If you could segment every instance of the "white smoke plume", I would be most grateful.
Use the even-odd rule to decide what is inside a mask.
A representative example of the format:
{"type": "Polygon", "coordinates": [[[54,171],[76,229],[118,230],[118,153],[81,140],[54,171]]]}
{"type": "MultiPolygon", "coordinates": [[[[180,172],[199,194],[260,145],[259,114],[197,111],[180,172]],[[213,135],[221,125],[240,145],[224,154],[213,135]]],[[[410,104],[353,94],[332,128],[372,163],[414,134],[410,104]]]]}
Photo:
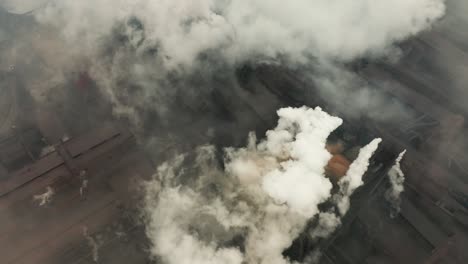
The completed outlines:
{"type": "Polygon", "coordinates": [[[385,194],[385,197],[392,206],[394,210],[392,213],[392,217],[400,212],[401,194],[404,190],[404,185],[405,177],[400,165],[401,161],[406,153],[406,149],[405,151],[401,152],[397,158],[393,167],[388,171],[388,176],[391,186],[385,194]]]}
{"type": "Polygon", "coordinates": [[[323,238],[325,238],[329,236],[335,231],[337,227],[341,225],[341,218],[336,214],[332,211],[330,212],[321,212],[318,216],[318,223],[316,227],[310,230],[309,234],[312,239],[323,238]]]}
{"type": "Polygon", "coordinates": [[[246,60],[254,56],[273,58],[285,56],[291,61],[300,62],[308,61],[312,57],[320,57],[347,61],[366,55],[380,55],[389,51],[393,43],[403,40],[427,28],[445,13],[444,0],[396,0],[392,1],[348,0],[335,1],[321,0],[296,0],[287,4],[277,0],[244,0],[232,1],[198,0],[194,1],[174,0],[149,1],[145,0],[59,0],[50,2],[45,9],[40,10],[37,15],[40,21],[58,26],[66,39],[75,47],[94,50],[102,37],[108,34],[117,23],[136,17],[142,21],[145,30],[133,36],[132,43],[146,47],[157,44],[162,54],[162,59],[167,66],[191,65],[203,51],[220,50],[224,57],[233,62],[246,60]]]}
{"type": "Polygon", "coordinates": [[[369,161],[372,156],[377,149],[378,146],[382,139],[377,138],[361,149],[357,158],[350,166],[345,176],[339,182],[340,189],[340,193],[337,197],[337,203],[340,214],[343,215],[349,210],[350,202],[350,196],[357,188],[363,184],[362,177],[365,172],[366,172],[369,165],[369,161]]]}
{"type": "MultiPolygon", "coordinates": [[[[41,64],[34,77],[26,83],[36,101],[43,103],[61,93],[53,87],[63,87],[78,72],[86,72],[97,85],[101,92],[112,104],[115,115],[127,117],[136,123],[135,127],[143,127],[144,119],[142,112],[155,112],[162,121],[176,110],[174,98],[183,97],[192,107],[206,97],[205,92],[220,88],[212,82],[213,76],[219,77],[246,63],[279,62],[288,67],[300,67],[308,65],[315,69],[321,67],[324,62],[340,65],[363,57],[395,57],[397,49],[394,45],[428,28],[445,13],[444,0],[341,0],[337,1],[319,0],[297,0],[287,3],[277,0],[193,0],[52,0],[24,1],[2,0],[1,5],[10,9],[22,10],[31,9],[40,29],[18,40],[7,57],[11,59],[14,67],[20,62],[29,65],[31,57],[40,57],[41,64]]],[[[341,85],[338,79],[333,85],[341,85]]]]}
{"type": "Polygon", "coordinates": [[[325,147],[326,140],[331,132],[341,125],[342,119],[330,116],[319,108],[314,109],[298,108],[283,108],[278,111],[279,119],[277,128],[267,132],[267,139],[258,146],[258,151],[272,155],[281,161],[278,167],[264,175],[262,182],[262,189],[279,204],[285,203],[293,210],[309,218],[317,213],[317,205],[327,198],[332,187],[330,181],[324,177],[324,169],[331,157],[325,147]]]}
{"type": "Polygon", "coordinates": [[[347,213],[350,207],[350,198],[354,191],[363,184],[362,177],[367,170],[369,165],[369,160],[377,149],[381,139],[377,138],[361,149],[355,161],[350,166],[345,176],[338,182],[339,188],[339,192],[333,196],[332,202],[336,205],[338,212],[335,212],[335,207],[326,212],[321,212],[318,217],[318,225],[308,232],[312,239],[325,238],[331,235],[341,224],[341,217],[347,213]]]}
{"type": "Polygon", "coordinates": [[[23,14],[34,10],[46,4],[46,3],[51,0],[23,0],[19,1],[15,0],[0,0],[0,7],[3,8],[9,12],[17,14],[23,14]]]}
{"type": "Polygon", "coordinates": [[[70,72],[87,72],[113,105],[114,113],[119,116],[129,117],[138,127],[142,127],[141,111],[152,110],[165,121],[168,114],[174,112],[173,100],[180,94],[192,104],[199,103],[197,96],[204,97],[203,92],[213,89],[209,80],[211,76],[220,76],[219,71],[232,72],[233,68],[246,63],[279,62],[289,67],[308,65],[318,69],[323,62],[340,64],[364,57],[394,57],[398,50],[394,45],[428,28],[445,13],[444,0],[342,0],[338,1],[318,0],[297,0],[287,3],[277,0],[197,0],[193,1],[179,0],[53,0],[34,12],[35,19],[47,29],[35,38],[24,40],[32,43],[47,56],[43,80],[35,79],[33,83],[37,86],[33,94],[44,94],[44,90],[48,91],[50,80],[62,84],[70,72]],[[191,82],[193,76],[204,79],[208,79],[207,83],[191,82]]]}
{"type": "MultiPolygon", "coordinates": [[[[340,118],[331,116],[318,107],[314,109],[303,108],[283,108],[278,111],[279,119],[277,127],[267,132],[265,139],[256,144],[256,138],[251,134],[247,148],[226,148],[224,166],[216,166],[215,150],[211,147],[201,147],[195,158],[191,160],[186,156],[179,156],[171,162],[163,164],[159,169],[153,180],[146,184],[145,212],[147,223],[147,234],[153,244],[150,252],[165,263],[265,263],[282,264],[291,262],[282,254],[306,227],[307,223],[315,216],[328,214],[319,212],[318,205],[331,198],[332,183],[325,176],[325,167],[331,155],[325,148],[327,136],[343,122],[340,118]],[[194,166],[188,166],[186,162],[192,162],[194,166]]],[[[361,184],[361,177],[367,169],[368,161],[380,140],[375,140],[370,144],[363,148],[360,155],[352,165],[343,182],[347,182],[345,190],[341,193],[343,197],[348,196],[361,184]]],[[[340,216],[334,215],[331,222],[320,216],[320,225],[338,226],[340,216]]]]}

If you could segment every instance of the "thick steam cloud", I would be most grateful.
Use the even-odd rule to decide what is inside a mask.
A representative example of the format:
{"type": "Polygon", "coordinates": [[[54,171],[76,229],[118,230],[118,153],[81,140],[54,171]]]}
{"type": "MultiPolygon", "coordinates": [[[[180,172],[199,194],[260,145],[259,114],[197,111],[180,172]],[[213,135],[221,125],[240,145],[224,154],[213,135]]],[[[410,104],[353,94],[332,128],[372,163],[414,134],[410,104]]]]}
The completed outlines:
{"type": "MultiPolygon", "coordinates": [[[[4,0],[1,4],[9,10],[24,10],[29,6],[34,6],[34,17],[41,27],[41,33],[33,32],[17,43],[32,43],[32,47],[19,44],[12,48],[19,57],[43,57],[44,63],[37,69],[36,77],[26,83],[37,102],[47,101],[44,95],[59,94],[53,87],[61,87],[75,73],[86,72],[112,104],[115,115],[128,117],[140,128],[146,122],[145,113],[152,110],[163,122],[178,108],[174,98],[183,98],[190,106],[197,105],[212,89],[223,89],[212,80],[224,76],[223,86],[233,86],[229,81],[229,74],[237,67],[247,64],[256,64],[264,62],[279,62],[288,67],[312,66],[314,70],[326,64],[340,64],[364,57],[396,56],[398,49],[393,45],[427,29],[445,13],[444,0],[339,0],[297,0],[286,3],[276,0],[197,0],[193,1],[179,0],[64,0],[40,1],[33,5],[28,2],[4,0]]],[[[339,86],[347,82],[338,80],[332,85],[339,86]]],[[[6,63],[6,68],[16,63],[6,63]]]]}
{"type": "Polygon", "coordinates": [[[309,62],[311,57],[315,57],[348,61],[358,57],[383,54],[390,51],[392,44],[405,39],[429,27],[433,22],[444,14],[445,8],[442,0],[360,0],[356,1],[350,0],[333,1],[323,0],[297,0],[286,3],[276,0],[241,0],[233,1],[197,0],[193,1],[175,0],[150,1],[146,0],[84,0],[80,1],[68,0],[53,1],[37,14],[40,21],[58,26],[66,39],[75,46],[77,42],[81,49],[95,49],[100,41],[120,22],[138,18],[144,27],[131,36],[131,43],[141,48],[157,46],[164,64],[169,67],[186,66],[192,65],[203,53],[215,50],[230,62],[241,62],[256,57],[270,59],[284,58],[291,62],[309,62]]]}
{"type": "MultiPolygon", "coordinates": [[[[199,148],[194,156],[182,155],[160,166],[152,181],[146,183],[145,213],[147,222],[147,233],[152,243],[152,254],[166,263],[172,264],[197,263],[266,263],[271,264],[292,263],[282,254],[305,229],[308,222],[320,214],[319,224],[331,230],[339,225],[339,216],[330,212],[320,213],[318,205],[332,198],[332,184],[325,174],[325,167],[331,155],[325,148],[327,136],[343,123],[340,118],[331,116],[319,108],[283,108],[278,111],[279,121],[275,129],[267,132],[265,139],[257,143],[252,133],[246,148],[228,148],[224,150],[224,160],[221,164],[217,163],[216,152],[213,147],[207,146],[199,148]]],[[[362,176],[368,168],[369,160],[376,149],[380,139],[376,139],[362,149],[358,157],[352,164],[347,174],[341,181],[337,201],[347,201],[354,190],[362,184],[362,176]]],[[[340,213],[344,214],[347,209],[339,205],[340,213]]]]}
{"type": "Polygon", "coordinates": [[[129,117],[140,127],[143,122],[140,112],[150,110],[165,119],[173,112],[173,101],[177,96],[191,101],[187,104],[194,105],[212,89],[222,89],[213,85],[213,76],[224,76],[234,68],[247,63],[279,62],[286,66],[297,67],[308,65],[319,68],[323,62],[340,64],[362,57],[394,57],[398,50],[393,45],[426,29],[444,14],[445,8],[443,0],[356,0],[329,1],[325,0],[297,0],[286,3],[276,0],[220,0],[197,0],[193,1],[177,0],[160,0],[156,1],[142,0],[53,0],[33,14],[39,23],[60,33],[54,51],[61,56],[48,56],[48,69],[57,76],[44,76],[44,84],[51,80],[62,80],[68,71],[85,71],[89,74],[113,105],[115,114],[129,117]]]}
{"type": "MultiPolygon", "coordinates": [[[[313,82],[330,92],[338,102],[351,101],[343,107],[351,112],[363,95],[351,100],[340,92],[352,83],[356,85],[355,75],[342,68],[343,64],[364,57],[394,56],[398,50],[394,45],[428,28],[445,13],[444,0],[296,0],[287,2],[275,0],[154,0],[56,0],[35,11],[34,16],[46,30],[40,34],[26,38],[45,59],[44,72],[37,76],[31,94],[42,94],[41,86],[49,88],[51,83],[65,83],[69,72],[86,72],[113,104],[115,113],[133,117],[140,128],[139,111],[155,110],[161,117],[158,121],[177,122],[179,105],[173,102],[175,97],[194,98],[186,104],[192,106],[205,96],[205,89],[229,89],[230,83],[213,82],[213,77],[228,75],[237,67],[247,63],[279,62],[286,66],[300,67],[307,65],[318,73],[327,73],[330,78],[313,76],[313,82]]],[[[299,235],[305,232],[315,239],[329,236],[341,223],[341,218],[350,209],[350,195],[362,184],[362,178],[380,141],[376,139],[363,148],[345,176],[338,182],[337,192],[332,192],[333,185],[325,175],[325,167],[331,156],[325,148],[327,137],[342,123],[341,119],[329,115],[318,108],[280,108],[278,126],[267,132],[266,138],[258,142],[252,133],[246,148],[224,148],[222,162],[214,146],[200,147],[193,153],[178,156],[160,166],[152,181],[145,183],[145,215],[148,236],[152,243],[151,254],[167,264],[210,263],[250,263],[279,264],[290,263],[283,253],[299,235]],[[325,202],[333,203],[333,208],[322,212],[318,206],[325,202]],[[317,225],[306,231],[314,219],[317,225]]],[[[8,3],[11,10],[15,9],[13,1],[2,1],[8,3]]]]}

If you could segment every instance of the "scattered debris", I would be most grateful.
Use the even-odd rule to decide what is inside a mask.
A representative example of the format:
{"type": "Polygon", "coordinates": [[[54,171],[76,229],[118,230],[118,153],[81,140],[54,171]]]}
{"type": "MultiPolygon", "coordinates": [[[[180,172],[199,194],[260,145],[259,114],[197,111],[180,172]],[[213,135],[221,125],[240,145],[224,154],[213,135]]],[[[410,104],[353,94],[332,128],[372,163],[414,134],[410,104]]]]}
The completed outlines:
{"type": "Polygon", "coordinates": [[[100,244],[99,245],[98,241],[89,234],[88,229],[87,227],[83,227],[83,234],[87,241],[89,246],[91,249],[92,253],[92,257],[93,261],[97,263],[99,258],[98,252],[100,244]]]}
{"type": "Polygon", "coordinates": [[[50,153],[55,151],[55,147],[52,145],[48,145],[41,149],[40,156],[41,157],[42,157],[50,153]]]}
{"type": "Polygon", "coordinates": [[[82,170],[79,172],[79,176],[82,181],[82,183],[79,190],[81,198],[84,194],[87,189],[88,185],[88,179],[86,178],[87,174],[87,170],[85,169],[86,170],[82,170]]]}
{"type": "Polygon", "coordinates": [[[80,188],[80,196],[83,197],[84,193],[87,188],[88,184],[88,180],[86,179],[85,178],[82,182],[82,184],[80,188]]]}
{"type": "Polygon", "coordinates": [[[33,199],[36,201],[40,201],[39,204],[39,206],[43,206],[49,203],[50,203],[51,200],[53,195],[55,194],[54,189],[49,186],[47,186],[46,192],[42,194],[34,195],[33,199]]]}
{"type": "Polygon", "coordinates": [[[64,134],[61,139],[62,142],[65,142],[69,140],[71,138],[66,134],[64,134]]]}

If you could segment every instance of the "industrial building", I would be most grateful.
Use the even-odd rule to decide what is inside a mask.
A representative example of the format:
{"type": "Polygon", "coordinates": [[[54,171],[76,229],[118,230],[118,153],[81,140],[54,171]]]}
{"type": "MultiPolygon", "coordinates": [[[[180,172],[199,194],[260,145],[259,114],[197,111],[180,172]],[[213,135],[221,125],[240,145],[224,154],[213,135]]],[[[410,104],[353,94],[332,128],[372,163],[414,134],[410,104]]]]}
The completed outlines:
{"type": "MultiPolygon", "coordinates": [[[[152,132],[134,130],[127,120],[113,115],[111,106],[96,90],[94,80],[85,72],[76,72],[57,97],[46,99],[44,104],[39,104],[22,79],[23,69],[13,66],[0,68],[0,262],[7,264],[111,263],[116,264],[159,263],[149,255],[145,227],[139,219],[138,204],[142,196],[140,182],[151,178],[159,163],[177,150],[192,148],[180,138],[191,138],[194,145],[212,141],[221,147],[242,145],[249,131],[254,129],[260,137],[276,123],[275,109],[285,106],[318,106],[344,119],[344,124],[333,136],[345,145],[340,154],[347,159],[353,159],[353,147],[361,146],[371,138],[381,137],[383,142],[364,178],[365,183],[353,196],[351,209],[344,218],[342,226],[329,237],[313,243],[305,236],[299,237],[285,253],[292,259],[302,261],[311,251],[319,249],[322,253],[321,264],[388,264],[392,263],[463,264],[468,262],[468,156],[464,138],[468,133],[466,120],[468,116],[466,74],[455,75],[443,69],[449,65],[463,69],[468,64],[468,45],[452,26],[457,21],[448,16],[435,28],[401,44],[405,56],[396,63],[381,61],[360,61],[347,66],[359,76],[361,82],[384,94],[385,100],[403,106],[412,116],[398,124],[365,116],[357,117],[319,92],[318,87],[305,79],[299,70],[271,64],[246,65],[237,72],[238,85],[233,89],[212,90],[207,99],[195,106],[180,102],[183,118],[177,121],[191,127],[191,131],[179,131],[181,136],[170,141],[171,129],[178,131],[180,126],[168,126],[167,131],[158,131],[158,124],[152,132]],[[401,165],[406,177],[400,211],[394,214],[385,194],[390,185],[387,175],[399,153],[404,150],[408,151],[401,165]],[[201,129],[207,122],[219,121],[212,134],[203,134],[201,129]],[[159,133],[166,135],[161,143],[153,138],[159,133]]],[[[27,15],[16,15],[0,10],[0,28],[5,31],[28,27],[33,23],[27,15]]],[[[447,13],[459,15],[449,0],[447,13]]]]}

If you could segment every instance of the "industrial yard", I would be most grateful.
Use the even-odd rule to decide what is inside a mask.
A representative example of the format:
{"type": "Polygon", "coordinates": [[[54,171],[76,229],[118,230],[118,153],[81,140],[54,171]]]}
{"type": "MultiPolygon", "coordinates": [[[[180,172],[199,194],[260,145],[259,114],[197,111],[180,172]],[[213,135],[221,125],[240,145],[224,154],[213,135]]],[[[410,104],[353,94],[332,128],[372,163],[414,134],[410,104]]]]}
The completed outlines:
{"type": "MultiPolygon", "coordinates": [[[[304,69],[269,63],[247,63],[236,69],[235,77],[218,75],[209,83],[226,84],[226,89],[212,89],[192,97],[181,97],[176,90],[172,104],[177,106],[168,120],[161,120],[154,109],[147,111],[142,103],[131,110],[140,113],[135,121],[115,109],[115,100],[125,106],[140,98],[139,90],[126,97],[117,92],[111,101],[98,88],[100,83],[79,61],[81,71],[69,71],[63,83],[47,77],[33,81],[32,65],[38,64],[45,69],[54,64],[55,58],[44,58],[42,53],[29,61],[23,60],[20,55],[1,57],[0,71],[0,262],[7,264],[50,264],[107,263],[112,264],[167,263],[151,254],[151,246],[141,209],[145,195],[143,183],[152,179],[160,166],[174,155],[194,150],[197,146],[211,144],[218,149],[244,146],[249,132],[254,131],[259,139],[278,122],[276,110],[283,107],[319,106],[329,113],[343,118],[343,125],[331,134],[326,146],[337,164],[329,163],[327,173],[335,189],[362,147],[373,138],[382,138],[381,145],[372,158],[362,184],[351,197],[351,206],[338,228],[329,236],[316,240],[310,238],[305,231],[282,253],[288,259],[302,263],[312,251],[321,251],[320,263],[333,264],[437,264],[468,264],[468,143],[465,138],[468,133],[467,77],[468,53],[468,39],[463,34],[468,25],[456,0],[448,0],[446,14],[433,28],[398,44],[403,55],[396,63],[383,60],[357,60],[343,66],[355,75],[357,80],[356,91],[348,90],[344,100],[322,91],[318,82],[311,82],[304,69]],[[393,208],[386,195],[391,186],[388,176],[399,154],[405,150],[406,154],[400,163],[405,179],[398,209],[393,208]],[[357,112],[347,105],[362,86],[369,87],[370,102],[365,102],[357,112]],[[396,113],[397,118],[379,118],[391,113],[396,104],[403,114],[396,113]],[[376,98],[386,105],[377,112],[372,101],[376,98]],[[35,85],[50,90],[31,89],[35,85]]],[[[0,41],[0,48],[12,45],[21,31],[36,26],[29,13],[15,14],[0,9],[0,29],[12,36],[9,41],[0,41]]],[[[25,50],[44,50],[33,41],[25,50]]],[[[209,82],[195,75],[193,83],[209,82]]],[[[38,29],[42,35],[52,33],[38,29]]]]}

